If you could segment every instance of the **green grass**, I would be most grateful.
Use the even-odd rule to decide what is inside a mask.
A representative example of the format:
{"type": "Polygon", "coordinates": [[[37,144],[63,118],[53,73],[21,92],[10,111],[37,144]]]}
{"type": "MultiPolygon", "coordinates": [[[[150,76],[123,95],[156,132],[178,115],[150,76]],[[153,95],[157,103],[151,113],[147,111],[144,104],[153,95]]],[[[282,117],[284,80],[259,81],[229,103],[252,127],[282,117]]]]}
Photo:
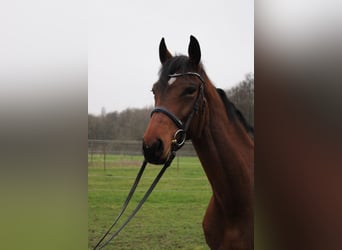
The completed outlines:
{"type": "MultiPolygon", "coordinates": [[[[149,198],[138,213],[120,234],[110,244],[109,249],[207,249],[202,229],[202,220],[211,195],[211,190],[207,179],[197,157],[182,157],[175,159],[162,178],[149,198]]],[[[102,160],[103,156],[94,155],[91,160],[89,155],[88,182],[88,209],[89,217],[88,224],[89,250],[93,247],[112,223],[119,212],[140,167],[142,160],[142,156],[119,156],[107,155],[106,160],[106,168],[104,168],[102,160]]],[[[132,211],[160,170],[162,166],[148,165],[135,194],[125,214],[132,211]]],[[[127,217],[123,216],[121,222],[127,217]]]]}

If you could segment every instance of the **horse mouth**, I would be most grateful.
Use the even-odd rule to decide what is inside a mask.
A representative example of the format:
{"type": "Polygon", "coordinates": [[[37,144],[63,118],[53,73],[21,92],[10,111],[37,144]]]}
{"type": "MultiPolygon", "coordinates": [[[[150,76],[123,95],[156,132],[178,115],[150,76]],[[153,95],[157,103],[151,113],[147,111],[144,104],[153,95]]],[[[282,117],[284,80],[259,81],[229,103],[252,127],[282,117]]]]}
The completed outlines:
{"type": "Polygon", "coordinates": [[[145,158],[147,161],[149,163],[157,165],[161,165],[165,163],[167,161],[164,159],[152,159],[146,158],[146,155],[145,158]]]}

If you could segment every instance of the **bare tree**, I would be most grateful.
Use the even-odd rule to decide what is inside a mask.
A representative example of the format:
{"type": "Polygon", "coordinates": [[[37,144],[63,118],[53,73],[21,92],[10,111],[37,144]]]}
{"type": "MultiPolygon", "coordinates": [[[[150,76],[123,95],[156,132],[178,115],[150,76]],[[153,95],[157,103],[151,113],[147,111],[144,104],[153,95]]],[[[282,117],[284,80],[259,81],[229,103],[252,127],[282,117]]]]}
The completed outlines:
{"type": "MultiPolygon", "coordinates": [[[[88,115],[88,139],[97,139],[120,140],[139,140],[141,139],[149,121],[152,107],[146,107],[139,109],[127,109],[121,112],[113,112],[107,113],[103,107],[100,116],[88,115]]],[[[226,91],[228,97],[242,113],[250,125],[254,126],[254,75],[251,73],[245,75],[245,79],[232,88],[226,91]]]]}

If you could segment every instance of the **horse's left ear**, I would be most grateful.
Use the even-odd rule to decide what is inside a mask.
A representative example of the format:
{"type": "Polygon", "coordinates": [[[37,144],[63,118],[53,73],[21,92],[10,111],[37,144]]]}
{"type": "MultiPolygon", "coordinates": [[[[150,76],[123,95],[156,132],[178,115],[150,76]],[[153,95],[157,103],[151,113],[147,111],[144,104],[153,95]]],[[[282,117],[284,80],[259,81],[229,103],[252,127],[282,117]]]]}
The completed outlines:
{"type": "Polygon", "coordinates": [[[191,63],[195,64],[193,65],[198,65],[201,59],[201,54],[200,47],[199,43],[195,37],[191,35],[190,37],[190,41],[188,49],[188,52],[191,63]]]}

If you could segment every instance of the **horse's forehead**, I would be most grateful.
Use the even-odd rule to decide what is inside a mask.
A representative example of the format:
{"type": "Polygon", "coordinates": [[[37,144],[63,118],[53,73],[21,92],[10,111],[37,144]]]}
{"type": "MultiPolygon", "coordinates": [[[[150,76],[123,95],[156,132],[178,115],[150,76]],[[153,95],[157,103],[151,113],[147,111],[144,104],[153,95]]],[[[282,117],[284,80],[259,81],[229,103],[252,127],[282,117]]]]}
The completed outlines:
{"type": "Polygon", "coordinates": [[[177,79],[176,77],[171,77],[168,81],[168,85],[172,85],[177,79]]]}
{"type": "Polygon", "coordinates": [[[168,77],[167,79],[163,78],[159,78],[159,79],[156,84],[157,85],[159,89],[164,90],[165,90],[170,86],[174,84],[174,83],[177,79],[177,77],[168,77]]]}

